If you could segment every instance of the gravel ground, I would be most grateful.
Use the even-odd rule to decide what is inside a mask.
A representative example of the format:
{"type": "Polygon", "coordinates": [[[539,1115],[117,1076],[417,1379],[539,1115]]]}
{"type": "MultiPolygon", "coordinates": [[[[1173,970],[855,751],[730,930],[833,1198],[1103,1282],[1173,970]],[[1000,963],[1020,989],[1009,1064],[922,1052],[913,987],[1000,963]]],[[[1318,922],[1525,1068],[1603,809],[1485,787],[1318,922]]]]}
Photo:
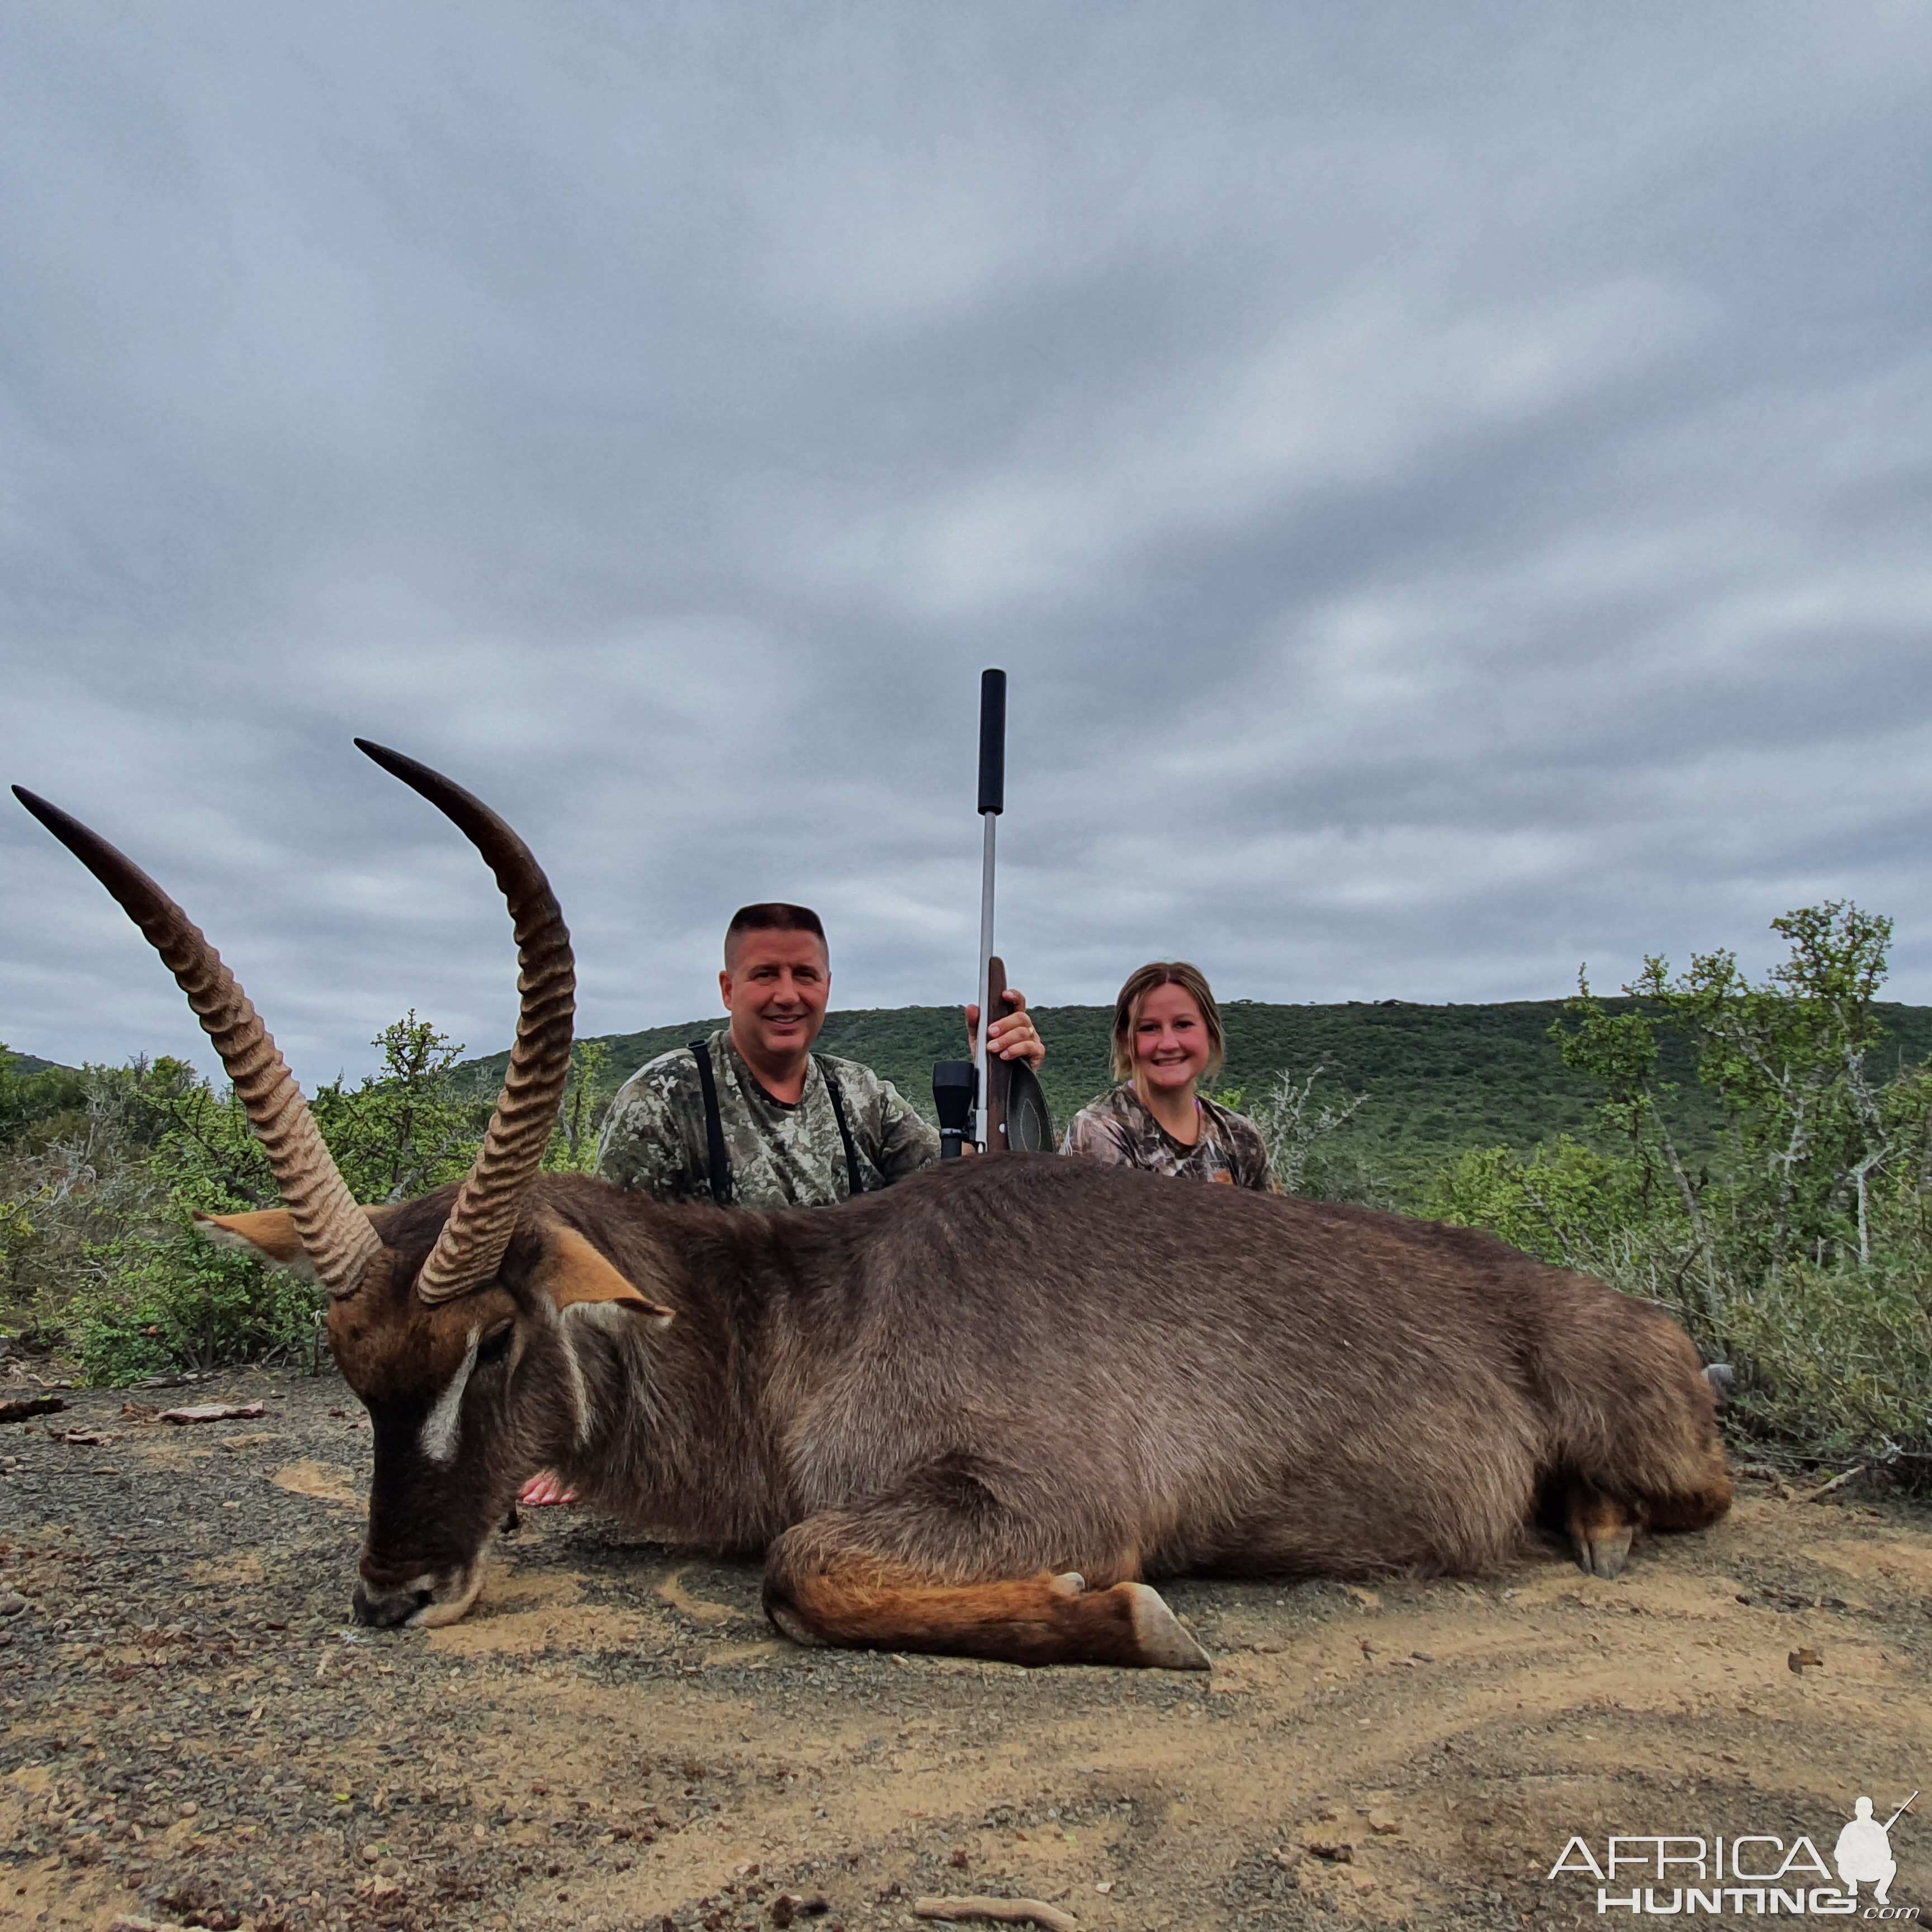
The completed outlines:
{"type": "MultiPolygon", "coordinates": [[[[1183,1582],[1168,1594],[1216,1658],[1213,1678],[802,1651],[776,1640],[758,1611],[757,1568],[668,1551],[580,1510],[540,1512],[502,1544],[477,1610],[446,1631],[370,1633],[345,1627],[370,1452],[360,1408],[339,1381],[256,1374],[140,1397],[80,1392],[67,1412],[0,1430],[0,1925],[107,1928],[122,1914],[202,1928],[581,1928],[910,1927],[916,1894],[974,1892],[1048,1899],[1092,1928],[1574,1924],[1597,1916],[1594,1884],[1544,1876],[1573,1834],[1748,1832],[1831,1840],[1862,1790],[1888,1811],[1932,1774],[1932,1512],[1856,1489],[1810,1504],[1755,1482],[1720,1530],[1646,1547],[1624,1580],[1600,1583],[1539,1545],[1497,1579],[1360,1588],[1183,1582]],[[260,1401],[261,1419],[175,1428],[140,1412],[143,1404],[260,1401]]],[[[1893,1832],[1899,1900],[1932,1906],[1932,1832],[1910,1815],[1893,1832]]]]}

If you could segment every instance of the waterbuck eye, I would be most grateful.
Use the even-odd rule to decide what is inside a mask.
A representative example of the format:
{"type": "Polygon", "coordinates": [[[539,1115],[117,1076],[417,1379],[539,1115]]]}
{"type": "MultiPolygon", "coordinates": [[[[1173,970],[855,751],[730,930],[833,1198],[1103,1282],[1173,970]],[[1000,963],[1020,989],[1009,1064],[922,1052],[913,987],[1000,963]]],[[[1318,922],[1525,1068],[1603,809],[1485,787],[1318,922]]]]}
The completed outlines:
{"type": "Polygon", "coordinates": [[[484,1366],[502,1360],[508,1352],[514,1331],[514,1322],[507,1322],[484,1336],[479,1344],[476,1360],[478,1366],[484,1366]]]}

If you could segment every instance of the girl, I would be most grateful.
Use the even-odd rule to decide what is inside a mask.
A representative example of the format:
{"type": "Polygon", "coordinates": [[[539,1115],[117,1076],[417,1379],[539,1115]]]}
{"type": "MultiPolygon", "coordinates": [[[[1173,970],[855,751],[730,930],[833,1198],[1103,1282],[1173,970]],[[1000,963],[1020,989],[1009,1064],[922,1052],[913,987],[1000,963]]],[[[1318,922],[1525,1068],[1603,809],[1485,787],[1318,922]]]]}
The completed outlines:
{"type": "Polygon", "coordinates": [[[1150,962],[1130,975],[1118,997],[1113,1031],[1113,1071],[1120,1085],[1077,1114],[1066,1136],[1062,1151],[1172,1176],[1267,1190],[1274,1186],[1266,1144],[1256,1124],[1197,1092],[1201,1078],[1219,1072],[1226,1053],[1220,1013],[1204,975],[1190,963],[1150,962]]]}

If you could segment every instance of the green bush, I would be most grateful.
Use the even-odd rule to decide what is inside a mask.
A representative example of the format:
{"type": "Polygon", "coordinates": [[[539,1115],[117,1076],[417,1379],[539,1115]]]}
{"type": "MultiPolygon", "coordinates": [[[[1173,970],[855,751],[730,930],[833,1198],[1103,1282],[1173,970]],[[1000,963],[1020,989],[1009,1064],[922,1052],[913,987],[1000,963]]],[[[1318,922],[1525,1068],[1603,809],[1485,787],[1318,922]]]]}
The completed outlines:
{"type": "Polygon", "coordinates": [[[319,1284],[285,1270],[265,1268],[248,1256],[214,1246],[182,1228],[158,1238],[137,1238],[107,1246],[100,1254],[100,1274],[74,1294],[65,1311],[63,1326],[85,1380],[98,1386],[122,1386],[156,1372],[178,1368],[206,1371],[248,1360],[316,1363],[326,1298],[319,1284]]]}
{"type": "Polygon", "coordinates": [[[1932,1081],[1923,1066],[1882,1077],[1876,993],[1884,977],[1891,922],[1835,902],[1772,922],[1791,950],[1761,985],[1750,983],[1729,952],[1696,956],[1682,976],[1654,958],[1629,994],[1637,1004],[1612,1011],[1582,986],[1553,1031],[1568,1066],[1599,1083],[1598,1123],[1614,1152],[1562,1138],[1526,1157],[1497,1147],[1463,1154],[1440,1175],[1427,1206],[1442,1219],[1489,1228],[1530,1252],[1586,1270],[1679,1315],[1710,1358],[1729,1360],[1738,1377],[1735,1422],[1761,1440],[1820,1457],[1855,1457],[1885,1466],[1912,1487],[1932,1486],[1932,1081]],[[1712,1160],[1690,1159],[1673,1127],[1675,1084],[1658,1077],[1672,1035],[1720,1110],[1712,1160]]]}

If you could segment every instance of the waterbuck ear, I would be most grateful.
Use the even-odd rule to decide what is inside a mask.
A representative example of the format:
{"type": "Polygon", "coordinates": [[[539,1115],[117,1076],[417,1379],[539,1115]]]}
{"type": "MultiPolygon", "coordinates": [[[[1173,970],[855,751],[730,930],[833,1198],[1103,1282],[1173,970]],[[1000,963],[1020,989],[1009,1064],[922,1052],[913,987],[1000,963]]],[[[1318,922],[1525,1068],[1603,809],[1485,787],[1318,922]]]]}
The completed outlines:
{"type": "Polygon", "coordinates": [[[249,1252],[269,1262],[314,1277],[314,1270],[288,1211],[276,1209],[210,1216],[197,1211],[194,1214],[194,1232],[216,1245],[249,1252]]]}
{"type": "Polygon", "coordinates": [[[665,1327],[674,1318],[674,1311],[647,1298],[605,1258],[583,1235],[565,1226],[553,1226],[543,1231],[544,1252],[531,1277],[532,1286],[549,1297],[560,1311],[582,1303],[620,1304],[649,1318],[654,1327],[665,1327]]]}

